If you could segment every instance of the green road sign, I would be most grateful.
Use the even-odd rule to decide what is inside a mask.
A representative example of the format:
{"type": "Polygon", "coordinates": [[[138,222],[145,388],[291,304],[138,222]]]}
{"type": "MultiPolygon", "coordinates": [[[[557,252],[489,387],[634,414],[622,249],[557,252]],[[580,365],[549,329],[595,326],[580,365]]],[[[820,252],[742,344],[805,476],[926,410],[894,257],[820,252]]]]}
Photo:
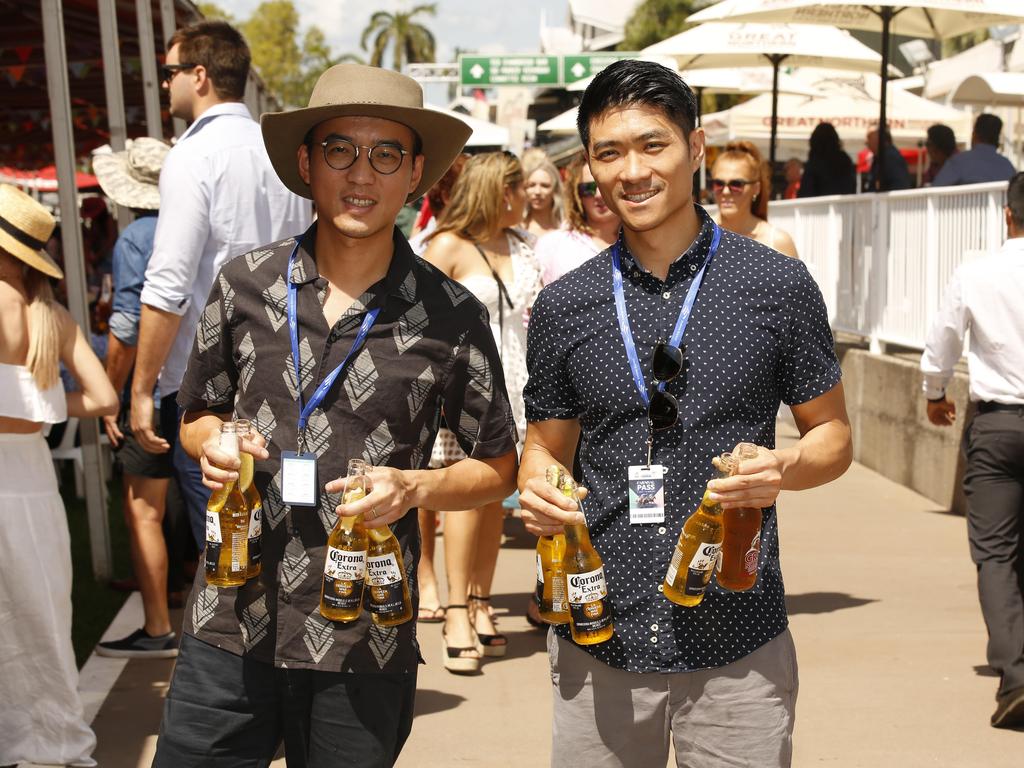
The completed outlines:
{"type": "Polygon", "coordinates": [[[500,56],[460,56],[460,73],[462,86],[469,87],[559,85],[560,81],[559,57],[551,55],[502,55],[500,56]]]}
{"type": "Polygon", "coordinates": [[[623,59],[634,59],[640,54],[633,52],[608,52],[606,53],[594,53],[563,56],[561,72],[562,76],[562,82],[567,85],[589,77],[596,74],[614,62],[623,59]]]}

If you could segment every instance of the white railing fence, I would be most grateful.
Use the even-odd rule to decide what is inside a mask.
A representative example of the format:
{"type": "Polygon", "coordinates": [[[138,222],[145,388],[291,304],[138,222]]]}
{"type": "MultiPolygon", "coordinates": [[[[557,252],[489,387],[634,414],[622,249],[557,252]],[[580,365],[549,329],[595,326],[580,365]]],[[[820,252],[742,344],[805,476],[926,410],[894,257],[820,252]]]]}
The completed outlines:
{"type": "Polygon", "coordinates": [[[922,349],[931,317],[937,309],[954,270],[967,261],[999,247],[1006,236],[1003,217],[1006,183],[994,183],[958,187],[930,188],[889,193],[840,196],[771,202],[770,221],[792,234],[799,253],[822,290],[833,328],[868,339],[873,351],[882,351],[887,343],[922,349]]]}

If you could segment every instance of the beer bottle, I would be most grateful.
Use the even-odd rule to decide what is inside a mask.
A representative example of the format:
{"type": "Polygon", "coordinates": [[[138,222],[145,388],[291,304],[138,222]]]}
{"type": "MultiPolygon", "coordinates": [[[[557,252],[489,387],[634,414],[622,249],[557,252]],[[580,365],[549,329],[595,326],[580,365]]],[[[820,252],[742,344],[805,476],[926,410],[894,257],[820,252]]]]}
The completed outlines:
{"type": "MultiPolygon", "coordinates": [[[[246,574],[246,579],[258,577],[261,571],[262,499],[254,483],[254,460],[252,454],[240,450],[239,486],[245,498],[249,511],[248,534],[248,568],[246,574]]],[[[239,419],[234,422],[240,439],[252,439],[255,435],[249,420],[239,419]]]]}
{"type": "MultiPolygon", "coordinates": [[[[733,591],[744,591],[753,587],[757,579],[761,539],[762,511],[758,508],[724,509],[723,514],[724,537],[722,547],[722,566],[716,578],[720,586],[733,591]]],[[[733,454],[739,461],[756,458],[758,454],[757,447],[750,443],[741,443],[733,454]]]]}
{"type": "MultiPolygon", "coordinates": [[[[550,624],[564,624],[569,622],[569,611],[566,593],[566,579],[564,565],[566,543],[565,534],[539,536],[537,546],[537,573],[536,598],[541,619],[550,624]]],[[[562,469],[556,465],[551,465],[546,472],[546,481],[554,487],[559,488],[559,475],[562,469]]]]}
{"type": "MultiPolygon", "coordinates": [[[[614,630],[612,614],[602,560],[590,540],[589,533],[585,523],[565,525],[566,550],[564,558],[571,636],[578,645],[591,645],[607,641],[613,634],[614,630]]],[[[564,495],[574,499],[582,510],[576,484],[572,477],[561,469],[558,480],[558,487],[564,495]]]]}
{"type": "Polygon", "coordinates": [[[366,575],[368,583],[367,593],[369,597],[367,606],[375,623],[381,626],[395,626],[409,621],[413,616],[411,599],[400,544],[388,526],[367,528],[368,546],[366,575]]]}
{"type": "MultiPolygon", "coordinates": [[[[664,595],[674,603],[687,607],[697,606],[702,600],[720,556],[723,537],[722,507],[708,498],[710,491],[706,490],[699,507],[686,521],[679,537],[663,586],[664,595]]],[[[724,453],[719,457],[718,478],[729,477],[734,471],[737,462],[730,453],[724,453]]]]}
{"type": "MultiPolygon", "coordinates": [[[[205,568],[207,584],[220,587],[240,586],[245,583],[248,566],[248,533],[249,511],[237,481],[229,481],[219,490],[212,492],[206,515],[206,532],[205,568]]],[[[232,421],[221,424],[220,439],[220,448],[233,456],[239,457],[239,439],[236,426],[232,421]]]]}
{"type": "MultiPolygon", "coordinates": [[[[329,537],[321,593],[320,614],[331,621],[351,622],[361,615],[367,562],[368,538],[362,515],[340,516],[329,537]]],[[[343,501],[348,504],[366,496],[365,464],[361,459],[349,460],[343,501]]]]}

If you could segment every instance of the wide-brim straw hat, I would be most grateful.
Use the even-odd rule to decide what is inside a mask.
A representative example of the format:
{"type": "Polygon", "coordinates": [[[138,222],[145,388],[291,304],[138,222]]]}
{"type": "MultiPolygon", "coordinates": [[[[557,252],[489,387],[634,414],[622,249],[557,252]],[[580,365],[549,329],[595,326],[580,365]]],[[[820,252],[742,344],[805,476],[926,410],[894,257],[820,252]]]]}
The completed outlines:
{"type": "Polygon", "coordinates": [[[51,277],[58,279],[64,278],[62,270],[43,249],[50,238],[57,222],[46,208],[31,197],[15,187],[7,184],[0,184],[0,248],[37,270],[51,277]]]}
{"type": "Polygon", "coordinates": [[[471,135],[473,129],[457,118],[424,107],[421,85],[409,77],[381,68],[355,64],[338,64],[325,71],[317,81],[306,108],[285,112],[263,114],[260,121],[267,151],[275,169],[285,186],[300,196],[311,198],[311,190],[299,174],[296,152],[311,128],[324,121],[345,116],[377,117],[404,124],[420,137],[424,164],[421,182],[408,198],[412,200],[423,195],[448,169],[471,135]]]}
{"type": "Polygon", "coordinates": [[[93,154],[93,170],[105,195],[119,205],[140,210],[158,210],[160,205],[159,186],[160,172],[170,147],[165,141],[149,137],[142,137],[127,142],[125,151],[93,154]]]}

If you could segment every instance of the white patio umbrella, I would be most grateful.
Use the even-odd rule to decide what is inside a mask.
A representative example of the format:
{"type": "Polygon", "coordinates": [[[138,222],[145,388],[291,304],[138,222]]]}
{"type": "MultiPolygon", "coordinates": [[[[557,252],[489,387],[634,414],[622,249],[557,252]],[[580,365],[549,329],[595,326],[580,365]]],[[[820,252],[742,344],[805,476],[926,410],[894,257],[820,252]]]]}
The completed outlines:
{"type": "Polygon", "coordinates": [[[508,129],[488,121],[478,119],[458,111],[450,110],[427,104],[427,108],[456,118],[470,126],[473,132],[466,143],[466,147],[484,147],[493,146],[505,148],[509,145],[510,138],[508,129]]]}
{"type": "MultiPolygon", "coordinates": [[[[699,25],[644,49],[643,54],[669,56],[675,59],[680,70],[690,70],[700,67],[732,67],[770,63],[773,73],[772,126],[777,118],[780,66],[784,62],[792,66],[809,66],[872,72],[880,65],[881,56],[843,30],[833,27],[797,24],[708,23],[699,25]]],[[[776,155],[774,135],[769,143],[770,166],[774,172],[776,155]]]]}
{"type": "MultiPolygon", "coordinates": [[[[958,35],[988,26],[1024,22],[1024,2],[1020,0],[723,0],[689,17],[687,23],[702,23],[711,21],[805,23],[881,32],[881,89],[878,126],[886,128],[887,89],[890,37],[894,29],[903,35],[940,39],[958,35]]],[[[882,175],[881,168],[885,153],[879,152],[879,179],[882,175]]]]}

